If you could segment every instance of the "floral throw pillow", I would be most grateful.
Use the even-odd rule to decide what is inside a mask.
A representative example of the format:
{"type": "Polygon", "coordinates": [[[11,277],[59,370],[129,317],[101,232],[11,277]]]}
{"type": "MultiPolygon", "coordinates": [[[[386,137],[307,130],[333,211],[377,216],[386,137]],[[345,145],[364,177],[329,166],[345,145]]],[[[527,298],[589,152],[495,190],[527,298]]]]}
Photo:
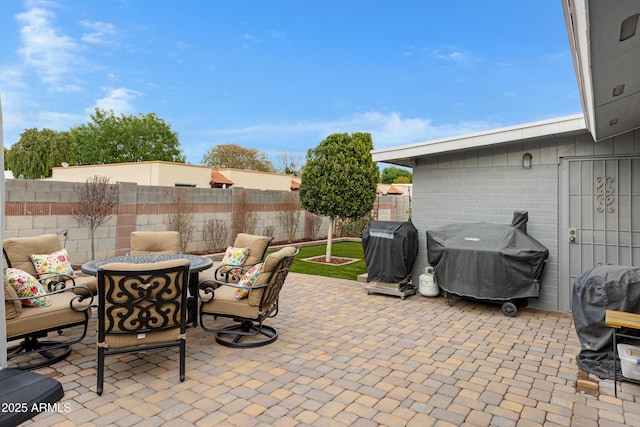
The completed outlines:
{"type": "Polygon", "coordinates": [[[259,275],[262,267],[262,263],[258,263],[250,268],[242,277],[238,283],[239,286],[242,286],[242,288],[237,288],[235,291],[235,299],[242,299],[247,297],[250,289],[253,284],[259,275]]]}
{"type": "Polygon", "coordinates": [[[42,278],[47,279],[44,284],[47,284],[52,281],[62,281],[75,276],[67,251],[64,248],[51,254],[40,254],[30,255],[31,260],[37,273],[44,276],[42,278]],[[58,274],[65,276],[57,276],[58,274]]]}
{"type": "MultiPolygon", "coordinates": [[[[7,281],[15,290],[19,297],[36,297],[40,295],[45,295],[46,291],[39,281],[30,274],[21,270],[14,268],[7,268],[5,275],[7,281]]],[[[21,301],[24,306],[45,307],[50,305],[50,300],[48,296],[43,296],[39,298],[33,298],[21,301]]]]}
{"type": "Polygon", "coordinates": [[[223,258],[221,264],[219,271],[224,274],[229,273],[237,276],[242,275],[242,270],[237,268],[227,267],[225,266],[242,266],[248,257],[249,255],[249,248],[237,248],[229,246],[226,250],[223,258]]]}

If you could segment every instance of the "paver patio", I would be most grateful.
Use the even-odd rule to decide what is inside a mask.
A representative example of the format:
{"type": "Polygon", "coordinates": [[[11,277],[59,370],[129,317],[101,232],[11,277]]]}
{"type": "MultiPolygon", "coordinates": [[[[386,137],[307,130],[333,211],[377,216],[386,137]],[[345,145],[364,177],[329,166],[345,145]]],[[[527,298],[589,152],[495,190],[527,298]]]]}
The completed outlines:
{"type": "Polygon", "coordinates": [[[612,380],[601,381],[597,397],[576,391],[578,369],[574,359],[581,348],[569,314],[521,309],[516,317],[505,317],[498,306],[461,300],[449,307],[444,298],[428,298],[418,295],[405,298],[366,293],[361,282],[290,273],[281,294],[279,315],[268,323],[278,328],[281,336],[275,343],[256,349],[230,349],[217,344],[212,334],[190,327],[187,341],[187,380],[179,382],[176,350],[167,350],[106,358],[104,395],[95,394],[96,373],[95,336],[91,333],[64,362],[35,371],[58,379],[66,390],[57,412],[42,412],[24,425],[57,426],[345,426],[535,426],[640,426],[640,387],[625,382],[615,399],[612,380]]]}

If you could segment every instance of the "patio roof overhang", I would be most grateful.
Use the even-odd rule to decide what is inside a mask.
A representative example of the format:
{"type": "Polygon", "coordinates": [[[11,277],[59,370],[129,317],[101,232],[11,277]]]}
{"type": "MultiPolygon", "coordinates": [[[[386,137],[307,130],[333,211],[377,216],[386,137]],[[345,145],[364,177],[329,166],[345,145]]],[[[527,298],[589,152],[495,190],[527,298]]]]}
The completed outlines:
{"type": "Polygon", "coordinates": [[[587,127],[596,142],[601,140],[640,128],[640,38],[639,29],[640,4],[639,0],[563,0],[565,20],[587,127]]]}
{"type": "Polygon", "coordinates": [[[579,114],[555,119],[535,122],[465,135],[376,150],[371,151],[373,162],[383,162],[408,167],[414,167],[416,158],[475,148],[485,147],[509,143],[531,141],[557,136],[567,136],[572,134],[587,133],[583,114],[579,114]]]}

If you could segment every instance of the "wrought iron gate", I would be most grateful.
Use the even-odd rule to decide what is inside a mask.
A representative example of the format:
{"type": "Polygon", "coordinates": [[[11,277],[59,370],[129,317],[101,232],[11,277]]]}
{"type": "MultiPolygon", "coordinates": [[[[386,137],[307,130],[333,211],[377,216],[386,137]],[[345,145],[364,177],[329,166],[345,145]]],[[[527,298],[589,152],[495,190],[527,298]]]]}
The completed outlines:
{"type": "Polygon", "coordinates": [[[560,192],[560,226],[559,233],[560,247],[559,310],[564,311],[571,311],[571,292],[575,279],[585,271],[599,265],[640,265],[640,157],[620,157],[561,159],[560,192]]]}

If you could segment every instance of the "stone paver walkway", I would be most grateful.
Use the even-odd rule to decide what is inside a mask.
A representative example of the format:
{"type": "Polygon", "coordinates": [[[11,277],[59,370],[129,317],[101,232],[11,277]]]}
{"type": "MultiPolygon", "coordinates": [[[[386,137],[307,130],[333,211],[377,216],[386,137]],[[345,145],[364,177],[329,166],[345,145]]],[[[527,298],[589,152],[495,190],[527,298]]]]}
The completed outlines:
{"type": "Polygon", "coordinates": [[[365,293],[363,283],[291,273],[281,295],[281,311],[269,324],[278,328],[281,336],[274,344],[254,349],[230,349],[216,344],[213,335],[196,328],[188,329],[186,382],[179,383],[176,350],[167,350],[107,358],[104,395],[95,394],[96,372],[95,338],[92,334],[75,347],[69,359],[37,372],[59,379],[66,392],[57,412],[42,412],[24,425],[55,426],[407,426],[640,426],[640,387],[625,382],[615,399],[612,380],[600,381],[598,397],[576,391],[578,369],[574,359],[580,349],[570,314],[521,309],[515,318],[503,316],[498,305],[458,301],[450,308],[444,298],[428,298],[418,295],[405,298],[365,293]]]}

